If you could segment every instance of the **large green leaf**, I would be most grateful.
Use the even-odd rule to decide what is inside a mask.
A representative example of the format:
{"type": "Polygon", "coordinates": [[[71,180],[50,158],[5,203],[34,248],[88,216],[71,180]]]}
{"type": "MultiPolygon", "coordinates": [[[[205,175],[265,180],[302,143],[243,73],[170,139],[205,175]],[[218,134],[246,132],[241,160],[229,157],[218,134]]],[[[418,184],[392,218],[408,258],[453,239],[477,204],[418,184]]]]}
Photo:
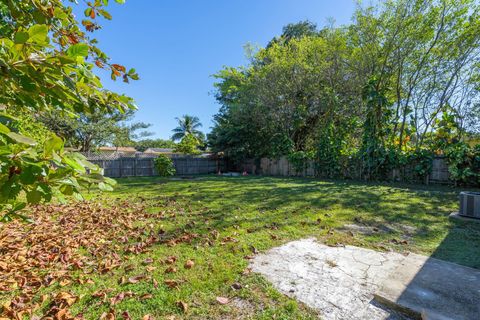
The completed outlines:
{"type": "Polygon", "coordinates": [[[27,196],[27,202],[32,204],[36,204],[40,202],[42,198],[42,194],[40,191],[36,190],[32,190],[28,192],[27,193],[26,198],[27,196]]]}
{"type": "Polygon", "coordinates": [[[39,44],[44,44],[48,43],[48,29],[47,25],[33,25],[33,26],[29,28],[28,33],[29,37],[28,41],[31,42],[39,44]]]}
{"type": "Polygon", "coordinates": [[[29,38],[29,33],[21,31],[20,31],[16,33],[15,32],[14,40],[16,44],[22,44],[26,43],[29,38]]]}
{"type": "Polygon", "coordinates": [[[68,56],[73,58],[80,57],[84,57],[88,56],[89,50],[89,46],[86,44],[82,43],[78,43],[78,44],[73,45],[68,48],[67,53],[68,56]]]}
{"type": "Polygon", "coordinates": [[[44,149],[44,154],[47,158],[48,157],[52,156],[52,152],[55,151],[61,151],[63,148],[63,144],[64,146],[63,140],[53,133],[50,138],[46,141],[45,140],[44,149]]]}
{"type": "Polygon", "coordinates": [[[25,144],[29,145],[34,146],[37,144],[35,140],[29,137],[24,136],[14,132],[10,132],[6,135],[12,139],[19,143],[25,144]]]}

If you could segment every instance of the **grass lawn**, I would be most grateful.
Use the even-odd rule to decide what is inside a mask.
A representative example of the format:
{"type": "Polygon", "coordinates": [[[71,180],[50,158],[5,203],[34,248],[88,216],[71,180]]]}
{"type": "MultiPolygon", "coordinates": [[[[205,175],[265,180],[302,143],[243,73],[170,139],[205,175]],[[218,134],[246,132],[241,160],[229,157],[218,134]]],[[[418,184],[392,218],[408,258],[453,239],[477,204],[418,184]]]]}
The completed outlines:
{"type": "MultiPolygon", "coordinates": [[[[75,297],[75,303],[66,303],[72,315],[82,314],[85,319],[116,318],[148,319],[147,314],[156,319],[236,319],[240,318],[267,319],[312,319],[317,317],[315,312],[278,293],[260,276],[250,273],[248,269],[249,259],[256,253],[295,239],[313,237],[333,246],[348,244],[381,250],[408,251],[424,254],[480,269],[480,223],[468,223],[449,219],[448,214],[456,210],[458,190],[445,187],[373,184],[339,181],[323,181],[295,178],[201,176],[191,180],[151,178],[120,179],[115,191],[108,194],[88,196],[92,202],[100,202],[105,206],[117,206],[117,214],[139,215],[112,234],[102,231],[106,236],[96,235],[103,246],[115,248],[116,264],[101,272],[95,264],[85,276],[85,269],[69,267],[71,281],[42,286],[29,303],[38,303],[37,314],[45,313],[52,305],[52,299],[60,292],[66,292],[75,297]],[[138,204],[136,208],[122,207],[122,203],[138,204]],[[148,244],[138,250],[138,244],[148,244]],[[228,298],[228,302],[217,297],[228,298]]],[[[74,249],[84,255],[93,255],[86,244],[74,249]]],[[[19,289],[4,294],[0,300],[6,301],[19,294],[19,289]]],[[[61,221],[62,212],[52,212],[53,219],[61,221]]]]}

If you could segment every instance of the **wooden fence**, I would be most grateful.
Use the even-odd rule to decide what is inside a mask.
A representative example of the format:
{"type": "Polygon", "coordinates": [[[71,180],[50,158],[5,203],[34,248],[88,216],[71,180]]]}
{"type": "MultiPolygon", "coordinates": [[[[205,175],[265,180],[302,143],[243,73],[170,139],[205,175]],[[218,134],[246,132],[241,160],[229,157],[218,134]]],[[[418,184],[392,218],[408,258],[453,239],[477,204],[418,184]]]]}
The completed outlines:
{"type": "MultiPolygon", "coordinates": [[[[92,155],[86,155],[89,161],[103,168],[105,176],[115,178],[124,177],[147,176],[153,176],[157,175],[154,165],[155,156],[142,154],[137,154],[133,156],[117,155],[115,158],[110,155],[106,156],[92,155]]],[[[224,161],[205,157],[185,156],[181,157],[177,156],[171,158],[175,168],[177,175],[190,175],[216,173],[220,170],[223,171],[225,167],[224,161]]]]}
{"type": "MultiPolygon", "coordinates": [[[[264,158],[257,162],[253,160],[247,160],[238,166],[238,171],[246,171],[250,173],[272,176],[291,176],[314,177],[318,176],[318,168],[313,160],[308,161],[304,169],[299,173],[286,157],[281,157],[276,159],[264,158]]],[[[442,157],[435,157],[432,162],[432,172],[426,177],[425,181],[420,181],[416,179],[413,167],[405,166],[391,171],[391,181],[402,181],[428,183],[441,184],[446,184],[451,182],[446,160],[442,157]]],[[[356,172],[345,172],[343,176],[353,179],[362,179],[358,174],[359,170],[353,170],[356,172]]]]}

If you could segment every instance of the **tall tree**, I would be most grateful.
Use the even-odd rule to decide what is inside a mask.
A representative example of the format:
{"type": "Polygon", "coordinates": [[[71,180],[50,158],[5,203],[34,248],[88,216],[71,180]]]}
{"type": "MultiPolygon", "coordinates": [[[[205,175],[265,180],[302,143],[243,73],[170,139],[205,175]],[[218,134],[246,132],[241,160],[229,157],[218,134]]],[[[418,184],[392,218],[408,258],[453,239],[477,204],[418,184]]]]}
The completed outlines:
{"type": "Polygon", "coordinates": [[[67,146],[71,147],[83,152],[90,151],[95,148],[107,144],[111,144],[121,146],[131,146],[135,144],[134,140],[152,134],[145,131],[137,132],[147,128],[151,125],[139,122],[135,123],[126,123],[134,116],[134,110],[129,110],[125,112],[121,112],[116,109],[110,110],[105,110],[97,109],[91,113],[82,113],[75,117],[60,111],[41,113],[38,118],[49,129],[65,140],[67,146]]]}
{"type": "Polygon", "coordinates": [[[202,126],[198,117],[188,115],[184,115],[180,118],[175,118],[178,122],[178,126],[171,131],[175,133],[171,136],[173,141],[182,140],[186,135],[191,135],[202,141],[205,139],[203,132],[199,130],[202,126]]]}
{"type": "Polygon", "coordinates": [[[216,99],[221,105],[220,111],[214,118],[215,124],[209,136],[209,143],[213,151],[222,151],[232,158],[290,155],[296,159],[314,153],[321,171],[325,167],[328,177],[340,171],[343,159],[363,159],[366,177],[378,176],[389,161],[400,161],[405,154],[420,154],[427,149],[439,152],[435,138],[453,142],[472,137],[472,133],[478,130],[480,97],[480,4],[474,0],[389,0],[365,7],[360,5],[354,15],[352,24],[345,27],[329,27],[317,31],[315,25],[305,22],[287,25],[280,36],[273,39],[264,49],[260,49],[252,55],[249,65],[238,68],[227,67],[216,74],[216,99]]]}

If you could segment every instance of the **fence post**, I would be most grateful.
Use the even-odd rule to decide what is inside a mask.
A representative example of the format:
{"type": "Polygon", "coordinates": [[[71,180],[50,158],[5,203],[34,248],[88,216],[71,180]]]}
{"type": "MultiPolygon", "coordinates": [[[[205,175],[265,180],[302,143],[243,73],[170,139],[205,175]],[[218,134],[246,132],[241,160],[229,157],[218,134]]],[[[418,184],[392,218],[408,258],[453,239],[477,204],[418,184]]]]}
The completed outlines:
{"type": "Polygon", "coordinates": [[[119,176],[121,179],[122,175],[123,168],[122,163],[122,157],[119,157],[119,176]]]}
{"type": "Polygon", "coordinates": [[[138,160],[137,154],[135,154],[134,165],[134,176],[136,177],[138,175],[137,170],[137,158],[138,160]]]}

